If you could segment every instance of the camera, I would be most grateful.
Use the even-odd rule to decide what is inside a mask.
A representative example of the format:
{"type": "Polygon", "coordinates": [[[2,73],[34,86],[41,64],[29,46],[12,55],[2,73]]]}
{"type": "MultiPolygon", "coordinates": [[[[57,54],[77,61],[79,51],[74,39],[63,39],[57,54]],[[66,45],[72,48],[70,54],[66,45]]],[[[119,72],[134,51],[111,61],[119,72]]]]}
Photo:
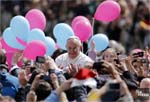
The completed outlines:
{"type": "Polygon", "coordinates": [[[102,67],[103,62],[99,61],[101,62],[94,62],[93,67],[93,69],[97,69],[95,70],[100,71],[101,70],[103,66],[102,67]]]}
{"type": "Polygon", "coordinates": [[[104,74],[109,74],[109,72],[108,72],[103,64],[105,62],[99,61],[101,62],[94,62],[93,66],[93,70],[94,68],[98,73],[99,74],[103,75],[104,74]]]}
{"type": "Polygon", "coordinates": [[[136,57],[143,57],[144,56],[144,52],[137,52],[139,53],[134,53],[133,56],[136,57]]]}
{"type": "Polygon", "coordinates": [[[55,69],[50,69],[48,70],[49,74],[55,73],[55,69]]]}
{"type": "Polygon", "coordinates": [[[145,59],[141,59],[141,63],[147,63],[147,60],[145,59]]]}
{"type": "Polygon", "coordinates": [[[44,79],[44,75],[42,75],[41,74],[40,79],[44,79]]]}
{"type": "Polygon", "coordinates": [[[50,76],[46,75],[42,75],[41,74],[40,79],[42,79],[50,83],[51,81],[50,76]]]}
{"type": "Polygon", "coordinates": [[[45,63],[45,57],[41,56],[37,56],[36,58],[36,62],[41,63],[45,63]]]}
{"type": "Polygon", "coordinates": [[[114,60],[116,64],[120,64],[120,63],[119,59],[114,59],[114,60]]]}

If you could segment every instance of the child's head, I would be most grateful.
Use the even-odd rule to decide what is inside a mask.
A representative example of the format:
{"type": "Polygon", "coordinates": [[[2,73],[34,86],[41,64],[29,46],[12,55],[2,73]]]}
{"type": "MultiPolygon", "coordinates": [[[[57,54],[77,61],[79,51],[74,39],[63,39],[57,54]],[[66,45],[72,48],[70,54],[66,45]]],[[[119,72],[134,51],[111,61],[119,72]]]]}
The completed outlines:
{"type": "Polygon", "coordinates": [[[103,60],[105,60],[109,62],[113,62],[114,60],[115,58],[116,60],[117,55],[115,50],[113,48],[109,48],[105,50],[102,55],[103,60]]]}

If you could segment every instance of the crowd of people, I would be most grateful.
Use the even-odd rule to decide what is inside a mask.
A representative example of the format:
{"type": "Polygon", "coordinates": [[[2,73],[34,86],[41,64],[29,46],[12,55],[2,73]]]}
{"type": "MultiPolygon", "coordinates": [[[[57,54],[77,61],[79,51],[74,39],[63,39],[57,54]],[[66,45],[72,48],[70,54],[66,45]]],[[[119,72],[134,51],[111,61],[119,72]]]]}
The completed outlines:
{"type": "Polygon", "coordinates": [[[135,49],[131,51],[129,55],[124,54],[121,47],[116,49],[116,44],[110,42],[110,44],[104,51],[100,52],[96,51],[94,41],[91,42],[91,49],[88,50],[88,56],[82,52],[82,46],[81,42],[79,38],[75,36],[71,36],[67,41],[66,48],[68,52],[61,52],[60,49],[57,50],[54,58],[50,56],[37,56],[35,61],[23,58],[21,51],[16,52],[13,57],[12,63],[12,67],[10,71],[7,65],[5,53],[3,49],[0,50],[0,79],[1,91],[0,101],[23,102],[25,101],[30,102],[42,101],[49,102],[149,102],[150,98],[149,94],[150,84],[150,50],[147,46],[145,50],[139,49],[135,49]],[[22,60],[22,66],[19,67],[17,64],[18,60],[22,60]]]}
{"type": "MultiPolygon", "coordinates": [[[[96,51],[96,47],[94,41],[90,42],[91,47],[84,52],[82,51],[84,46],[82,44],[80,40],[77,36],[72,36],[67,39],[66,47],[66,51],[59,48],[50,56],[37,56],[35,61],[29,59],[23,58],[23,51],[16,51],[13,56],[12,61],[12,65],[10,69],[7,64],[7,60],[5,49],[0,49],[0,102],[35,102],[39,101],[50,102],[150,102],[150,25],[149,0],[116,0],[121,6],[121,16],[116,20],[112,22],[108,23],[104,23],[95,21],[94,26],[94,33],[102,33],[106,34],[109,38],[109,46],[102,51],[96,51]],[[17,62],[22,62],[22,65],[17,65],[17,62]]],[[[33,8],[37,8],[43,11],[46,16],[47,21],[47,25],[45,31],[45,35],[53,37],[52,31],[55,24],[59,22],[66,22],[70,24],[73,17],[80,15],[86,16],[92,23],[92,18],[94,13],[97,6],[101,1],[97,0],[70,0],[66,1],[60,0],[28,0],[24,1],[2,1],[1,12],[2,10],[1,21],[1,33],[9,24],[11,17],[19,14],[24,15],[29,9],[33,8]]]]}
{"type": "MultiPolygon", "coordinates": [[[[25,16],[25,15],[29,10],[34,8],[39,9],[44,13],[47,21],[46,23],[46,27],[44,31],[46,36],[50,36],[54,38],[55,39],[53,35],[53,29],[56,24],[59,23],[63,22],[64,23],[71,24],[72,21],[74,17],[81,15],[86,17],[90,20],[92,25],[94,15],[97,7],[104,0],[17,0],[13,1],[9,0],[2,0],[1,3],[1,30],[0,28],[1,35],[5,28],[9,26],[9,21],[10,23],[11,18],[17,15],[21,15],[25,16]]],[[[127,53],[134,48],[142,48],[142,49],[150,43],[150,14],[150,10],[149,6],[150,2],[149,0],[115,0],[120,4],[121,8],[121,13],[119,18],[112,22],[108,23],[101,22],[95,20],[94,25],[94,34],[101,33],[106,34],[109,38],[111,40],[115,40],[122,44],[124,44],[123,45],[127,51],[127,53]]]]}

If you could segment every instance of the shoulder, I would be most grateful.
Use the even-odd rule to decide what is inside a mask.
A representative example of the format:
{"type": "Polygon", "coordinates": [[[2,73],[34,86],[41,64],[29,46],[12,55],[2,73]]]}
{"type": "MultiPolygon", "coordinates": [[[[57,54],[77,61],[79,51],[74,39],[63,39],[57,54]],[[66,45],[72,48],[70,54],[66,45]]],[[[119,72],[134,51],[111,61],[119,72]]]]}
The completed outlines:
{"type": "Polygon", "coordinates": [[[65,53],[60,55],[56,58],[56,60],[60,59],[64,57],[67,57],[68,55],[69,54],[65,53]]]}
{"type": "Polygon", "coordinates": [[[86,60],[93,61],[90,57],[81,52],[80,54],[82,58],[82,59],[86,60]]]}
{"type": "Polygon", "coordinates": [[[65,53],[60,55],[54,60],[56,61],[61,60],[63,57],[63,59],[67,57],[68,55],[69,54],[65,53]]]}

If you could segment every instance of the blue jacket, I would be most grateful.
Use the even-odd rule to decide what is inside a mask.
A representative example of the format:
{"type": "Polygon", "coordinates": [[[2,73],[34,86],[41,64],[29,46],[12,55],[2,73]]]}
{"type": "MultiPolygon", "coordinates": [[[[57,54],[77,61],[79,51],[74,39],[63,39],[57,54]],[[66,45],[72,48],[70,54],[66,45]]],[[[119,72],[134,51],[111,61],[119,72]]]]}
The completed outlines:
{"type": "Polygon", "coordinates": [[[0,83],[1,83],[3,87],[2,86],[1,92],[3,96],[9,96],[13,98],[15,98],[16,94],[18,90],[19,85],[19,81],[18,78],[13,76],[8,73],[0,73],[0,83]]]}

